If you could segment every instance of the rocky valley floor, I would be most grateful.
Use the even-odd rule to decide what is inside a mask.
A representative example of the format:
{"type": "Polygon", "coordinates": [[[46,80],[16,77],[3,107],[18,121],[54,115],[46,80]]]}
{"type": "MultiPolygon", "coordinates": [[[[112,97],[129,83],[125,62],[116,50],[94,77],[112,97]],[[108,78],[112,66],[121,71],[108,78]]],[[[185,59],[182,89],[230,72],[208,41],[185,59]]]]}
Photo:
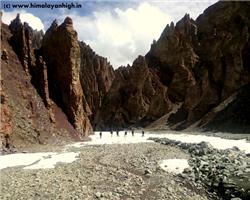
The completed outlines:
{"type": "Polygon", "coordinates": [[[190,157],[181,150],[175,147],[169,147],[156,143],[140,143],[138,144],[93,145],[85,146],[79,149],[71,148],[70,151],[80,151],[79,158],[75,162],[68,164],[62,163],[58,163],[54,169],[32,170],[25,170],[20,167],[7,168],[2,170],[1,175],[1,199],[94,199],[98,198],[103,199],[209,199],[205,192],[194,187],[180,177],[164,171],[159,166],[161,159],[186,158],[190,157]]]}
{"type": "MultiPolygon", "coordinates": [[[[1,170],[1,199],[104,199],[158,199],[220,199],[219,195],[216,190],[212,191],[205,188],[201,181],[195,181],[196,174],[191,172],[202,162],[201,171],[206,171],[207,169],[210,156],[209,151],[205,152],[207,160],[197,158],[205,150],[200,146],[196,149],[188,150],[185,145],[180,146],[180,143],[172,142],[167,139],[154,139],[155,142],[120,144],[104,144],[86,145],[78,147],[70,146],[67,147],[63,146],[56,148],[56,152],[60,153],[65,151],[79,153],[77,157],[78,159],[71,163],[56,162],[55,168],[49,169],[23,169],[23,166],[5,168],[1,170]],[[176,174],[164,171],[160,166],[163,160],[168,159],[188,159],[192,169],[186,169],[186,173],[176,174]]],[[[239,171],[249,170],[250,164],[250,159],[241,152],[237,154],[232,151],[228,152],[238,158],[233,157],[239,166],[244,162],[244,169],[239,168],[239,171]]],[[[220,160],[219,153],[217,152],[218,161],[220,160]]],[[[52,159],[48,155],[45,159],[52,159]]],[[[38,147],[35,152],[40,152],[38,147]]],[[[207,149],[211,147],[205,145],[207,149]]],[[[203,182],[205,176],[203,174],[203,182]]],[[[234,197],[233,194],[230,199],[234,197]]],[[[218,164],[223,165],[223,163],[218,164]]]]}

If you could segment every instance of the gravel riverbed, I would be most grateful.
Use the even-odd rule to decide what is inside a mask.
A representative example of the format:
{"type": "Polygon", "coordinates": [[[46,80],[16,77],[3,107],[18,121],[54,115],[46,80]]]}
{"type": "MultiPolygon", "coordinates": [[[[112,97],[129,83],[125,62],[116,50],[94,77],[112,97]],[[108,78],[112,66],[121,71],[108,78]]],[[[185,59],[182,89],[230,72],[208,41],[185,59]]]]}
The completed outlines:
{"type": "MultiPolygon", "coordinates": [[[[71,163],[57,162],[54,169],[24,169],[24,166],[10,167],[1,170],[1,188],[0,199],[104,199],[112,199],[116,200],[121,199],[158,199],[195,199],[199,200],[206,199],[227,199],[234,200],[244,199],[244,195],[249,195],[250,167],[250,155],[243,152],[236,148],[223,150],[219,150],[215,149],[208,143],[201,142],[200,144],[182,143],[177,141],[164,138],[152,138],[145,143],[133,143],[119,144],[119,140],[114,144],[104,144],[68,146],[66,148],[66,143],[57,146],[43,145],[39,145],[24,149],[17,147],[3,152],[7,154],[10,153],[54,152],[59,154],[67,152],[73,152],[78,154],[77,159],[71,163]],[[162,161],[169,159],[187,159],[190,166],[185,169],[183,173],[174,174],[166,171],[161,168],[162,161]]],[[[249,135],[219,134],[214,134],[210,133],[206,136],[211,136],[234,139],[245,139],[249,141],[249,135]]],[[[117,138],[104,138],[114,142],[117,138]]],[[[52,159],[51,156],[47,156],[43,159],[52,159]]],[[[129,136],[126,141],[129,142],[131,138],[129,136]]],[[[103,137],[99,142],[104,142],[103,137]]],[[[193,135],[199,135],[194,132],[193,135]]],[[[136,136],[134,139],[139,140],[136,136]]]]}
{"type": "Polygon", "coordinates": [[[138,144],[87,145],[79,148],[71,147],[66,151],[71,152],[80,152],[77,160],[69,164],[60,162],[57,163],[55,169],[25,169],[21,166],[17,167],[10,167],[1,170],[1,199],[115,199],[146,199],[150,200],[155,199],[195,199],[199,200],[206,199],[216,199],[216,196],[207,192],[200,184],[194,186],[190,184],[189,180],[182,177],[162,170],[159,166],[162,160],[169,159],[189,159],[190,157],[188,153],[177,147],[164,145],[157,143],[136,143],[138,144]]]}

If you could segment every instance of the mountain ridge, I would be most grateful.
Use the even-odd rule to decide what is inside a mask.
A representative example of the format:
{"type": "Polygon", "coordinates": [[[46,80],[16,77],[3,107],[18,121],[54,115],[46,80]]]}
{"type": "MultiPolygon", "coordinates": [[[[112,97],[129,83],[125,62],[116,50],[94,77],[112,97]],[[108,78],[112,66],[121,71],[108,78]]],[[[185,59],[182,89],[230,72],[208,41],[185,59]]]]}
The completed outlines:
{"type": "MultiPolygon", "coordinates": [[[[193,21],[187,13],[175,26],[173,22],[164,29],[158,41],[153,42],[149,51],[145,56],[138,56],[131,66],[121,67],[115,70],[107,59],[96,54],[91,48],[82,41],[78,41],[77,37],[78,33],[73,29],[73,20],[68,16],[60,26],[55,19],[46,33],[35,31],[26,23],[21,24],[19,13],[9,26],[2,23],[1,36],[1,55],[2,61],[1,92],[2,120],[1,131],[2,144],[5,148],[15,144],[44,143],[57,140],[57,136],[51,137],[55,132],[65,138],[71,138],[77,140],[86,140],[88,135],[96,131],[138,128],[151,128],[151,124],[161,118],[161,124],[154,126],[154,130],[160,129],[167,130],[191,130],[203,127],[206,131],[209,124],[219,117],[220,112],[216,113],[212,111],[230,97],[235,101],[240,99],[240,92],[237,97],[232,95],[249,83],[250,62],[248,58],[250,53],[250,42],[249,38],[250,20],[247,16],[250,11],[250,4],[246,2],[218,2],[205,10],[203,14],[193,21]],[[13,97],[24,100],[24,110],[13,97]],[[20,126],[21,122],[25,124],[30,121],[32,125],[27,127],[20,126]],[[10,84],[9,80],[15,80],[14,84],[10,84]],[[51,127],[49,135],[46,127],[51,127]],[[39,108],[45,113],[40,114],[39,108]],[[227,15],[222,14],[227,10],[227,15]],[[26,132],[30,132],[26,138],[26,132]],[[43,118],[47,119],[46,124],[43,118]]],[[[237,131],[250,133],[250,128],[244,125],[250,122],[247,117],[242,125],[237,127],[237,131]]],[[[223,131],[231,130],[224,125],[223,131]]],[[[248,103],[244,99],[244,104],[248,103]]]]}

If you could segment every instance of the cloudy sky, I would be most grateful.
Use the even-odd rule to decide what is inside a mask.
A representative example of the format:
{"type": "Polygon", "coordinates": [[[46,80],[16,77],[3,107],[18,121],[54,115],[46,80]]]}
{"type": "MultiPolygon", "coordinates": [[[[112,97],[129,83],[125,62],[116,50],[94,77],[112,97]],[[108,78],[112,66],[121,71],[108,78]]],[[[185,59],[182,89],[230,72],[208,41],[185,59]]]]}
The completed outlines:
{"type": "Polygon", "coordinates": [[[180,1],[174,0],[162,0],[134,1],[136,0],[124,1],[107,0],[69,1],[20,1],[1,1],[1,7],[3,14],[2,21],[7,24],[20,12],[21,22],[28,22],[33,29],[44,30],[44,33],[49,27],[55,18],[60,25],[67,16],[72,17],[74,29],[78,32],[78,40],[83,41],[91,46],[94,51],[101,56],[107,57],[115,69],[123,65],[132,64],[135,59],[140,55],[145,55],[149,50],[152,43],[153,39],[157,40],[165,27],[173,21],[176,24],[187,12],[195,20],[207,8],[219,0],[201,0],[197,1],[185,0],[180,1]],[[37,6],[43,4],[44,8],[33,8],[30,6],[37,6]],[[66,8],[55,8],[64,4],[66,8]],[[19,9],[18,6],[24,6],[19,9]]]}

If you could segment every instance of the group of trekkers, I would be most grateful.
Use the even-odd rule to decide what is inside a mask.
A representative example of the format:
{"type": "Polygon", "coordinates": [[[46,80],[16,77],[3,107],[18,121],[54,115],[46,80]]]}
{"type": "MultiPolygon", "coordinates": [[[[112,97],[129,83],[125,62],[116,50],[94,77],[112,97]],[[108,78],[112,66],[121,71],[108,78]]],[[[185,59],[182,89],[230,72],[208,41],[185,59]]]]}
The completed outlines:
{"type": "MultiPolygon", "coordinates": [[[[110,131],[111,137],[113,137],[113,131],[112,130],[110,131]]],[[[119,137],[119,130],[116,131],[117,137],[119,137]]],[[[125,137],[127,137],[127,131],[125,131],[124,136],[125,137]]],[[[134,130],[131,131],[133,138],[134,136],[134,130]]],[[[142,131],[142,137],[144,137],[144,131],[142,131]]],[[[102,138],[102,132],[100,132],[100,138],[102,138]]]]}

